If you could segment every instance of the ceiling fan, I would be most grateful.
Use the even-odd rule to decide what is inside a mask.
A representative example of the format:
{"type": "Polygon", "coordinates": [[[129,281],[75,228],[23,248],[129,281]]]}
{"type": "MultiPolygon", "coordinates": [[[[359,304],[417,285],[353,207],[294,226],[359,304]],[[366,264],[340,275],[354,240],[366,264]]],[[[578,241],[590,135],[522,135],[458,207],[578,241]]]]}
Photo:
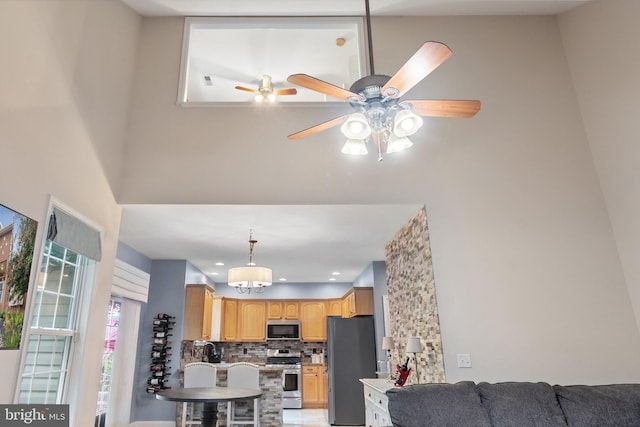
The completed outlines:
{"type": "Polygon", "coordinates": [[[371,136],[378,153],[378,161],[382,160],[383,154],[395,152],[408,148],[413,144],[407,137],[416,133],[422,124],[420,116],[469,118],[474,116],[480,109],[480,100],[407,100],[399,101],[401,97],[443,63],[452,55],[452,51],[443,43],[432,41],[425,42],[411,58],[392,76],[375,74],[374,70],[370,22],[369,0],[365,0],[367,32],[371,75],[358,79],[348,90],[305,74],[293,74],[286,79],[291,83],[349,102],[356,112],[332,119],[288,136],[291,140],[300,139],[342,124],[341,130],[348,140],[341,151],[346,154],[362,155],[367,154],[366,144],[371,136]]]}
{"type": "Polygon", "coordinates": [[[278,90],[274,90],[272,83],[271,77],[267,75],[263,75],[259,85],[258,89],[253,89],[241,86],[235,86],[235,89],[248,92],[255,94],[255,102],[275,102],[276,96],[287,95],[293,95],[297,94],[297,89],[293,88],[282,89],[278,90]]]}

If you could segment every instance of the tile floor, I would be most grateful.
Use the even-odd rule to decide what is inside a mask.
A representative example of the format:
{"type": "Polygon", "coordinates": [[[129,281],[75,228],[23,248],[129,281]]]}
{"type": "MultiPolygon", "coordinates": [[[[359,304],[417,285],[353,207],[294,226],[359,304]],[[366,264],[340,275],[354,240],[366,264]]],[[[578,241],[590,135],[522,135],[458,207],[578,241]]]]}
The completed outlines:
{"type": "Polygon", "coordinates": [[[330,426],[328,419],[328,414],[326,409],[285,409],[283,412],[283,427],[297,427],[301,426],[306,427],[326,427],[330,426]]]}

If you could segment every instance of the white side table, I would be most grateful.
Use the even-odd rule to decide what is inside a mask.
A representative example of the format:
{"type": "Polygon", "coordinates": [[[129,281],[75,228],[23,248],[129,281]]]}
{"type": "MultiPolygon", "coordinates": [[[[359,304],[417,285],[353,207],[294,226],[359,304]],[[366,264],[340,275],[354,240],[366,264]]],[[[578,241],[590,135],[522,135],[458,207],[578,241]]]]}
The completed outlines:
{"type": "Polygon", "coordinates": [[[387,427],[392,425],[388,410],[388,400],[386,395],[386,391],[394,387],[394,383],[387,379],[360,379],[364,386],[365,407],[366,423],[366,427],[387,427]]]}

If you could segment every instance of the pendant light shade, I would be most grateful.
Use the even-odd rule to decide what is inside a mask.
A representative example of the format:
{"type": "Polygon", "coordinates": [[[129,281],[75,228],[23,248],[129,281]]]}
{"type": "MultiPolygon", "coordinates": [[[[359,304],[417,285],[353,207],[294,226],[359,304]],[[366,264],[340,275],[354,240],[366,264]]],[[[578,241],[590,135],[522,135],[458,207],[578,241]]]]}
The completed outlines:
{"type": "Polygon", "coordinates": [[[241,293],[245,292],[250,293],[253,289],[256,292],[262,292],[264,288],[272,285],[272,270],[269,268],[256,266],[253,260],[253,249],[257,240],[253,239],[251,230],[250,232],[249,246],[249,263],[245,266],[232,268],[228,270],[228,277],[227,281],[228,285],[236,288],[241,293]]]}

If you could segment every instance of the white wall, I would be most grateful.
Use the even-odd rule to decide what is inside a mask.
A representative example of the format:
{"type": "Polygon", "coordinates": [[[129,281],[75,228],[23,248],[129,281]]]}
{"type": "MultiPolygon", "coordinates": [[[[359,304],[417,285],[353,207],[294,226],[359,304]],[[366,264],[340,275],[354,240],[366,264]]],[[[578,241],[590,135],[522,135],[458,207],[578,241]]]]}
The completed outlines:
{"type": "MultiPolygon", "coordinates": [[[[128,96],[131,89],[135,50],[140,18],[119,2],[11,0],[0,2],[0,51],[3,57],[0,72],[0,150],[3,159],[0,171],[0,202],[39,221],[37,248],[41,245],[50,194],[104,229],[102,244],[103,260],[98,267],[91,313],[85,326],[94,333],[77,343],[82,348],[82,358],[73,365],[77,368],[70,373],[72,385],[69,398],[73,426],[93,425],[96,403],[103,336],[98,332],[104,330],[121,212],[114,198],[111,187],[118,185],[128,111],[128,96]]],[[[13,402],[14,382],[19,372],[19,351],[0,351],[0,403],[13,402]]]]}
{"type": "Polygon", "coordinates": [[[337,128],[299,142],[287,141],[285,135],[347,112],[346,106],[257,108],[253,107],[184,108],[175,106],[182,31],[181,18],[144,18],[132,111],[132,117],[123,187],[118,199],[124,203],[321,203],[424,203],[427,208],[443,340],[447,380],[540,380],[562,383],[588,383],[640,381],[640,342],[607,211],[587,142],[556,19],[552,17],[445,17],[437,18],[377,18],[373,20],[375,71],[392,75],[427,39],[445,42],[455,51],[453,57],[415,88],[406,98],[481,99],[482,111],[473,119],[428,119],[415,139],[416,145],[404,155],[389,156],[380,164],[370,157],[355,161],[340,154],[341,141],[337,128]],[[456,368],[456,353],[471,353],[473,369],[456,368]]]}
{"type": "Polygon", "coordinates": [[[561,32],[576,90],[586,133],[605,198],[628,288],[638,324],[640,328],[640,264],[637,259],[640,251],[640,146],[638,142],[640,135],[637,102],[640,97],[640,86],[637,79],[640,74],[640,56],[638,52],[637,42],[640,38],[640,29],[637,24],[640,14],[640,2],[620,0],[598,0],[563,15],[559,19],[561,32]]]}

